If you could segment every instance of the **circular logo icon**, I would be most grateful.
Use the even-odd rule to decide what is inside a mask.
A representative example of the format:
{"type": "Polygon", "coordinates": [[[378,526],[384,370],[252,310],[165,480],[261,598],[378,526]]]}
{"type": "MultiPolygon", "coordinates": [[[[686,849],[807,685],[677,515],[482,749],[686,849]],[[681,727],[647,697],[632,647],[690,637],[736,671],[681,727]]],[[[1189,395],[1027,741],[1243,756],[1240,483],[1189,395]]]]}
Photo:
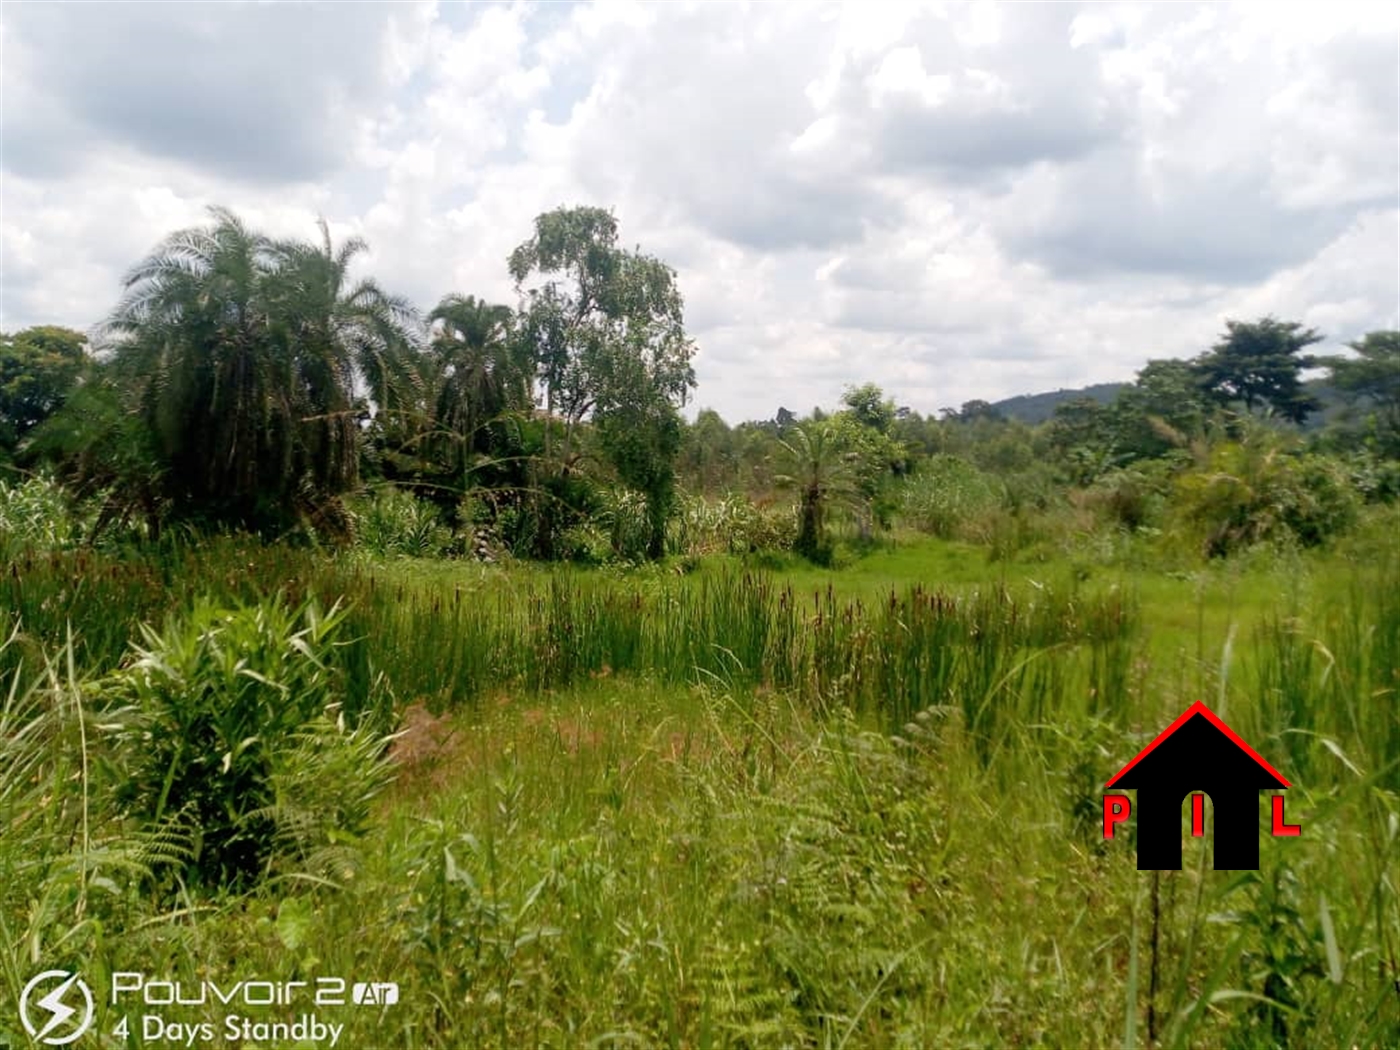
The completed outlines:
{"type": "Polygon", "coordinates": [[[46,1045],[59,1046],[74,1042],[88,1030],[94,1018],[94,1004],[90,989],[77,974],[62,970],[49,970],[35,976],[24,986],[19,1003],[21,1022],[31,1037],[46,1045]]]}

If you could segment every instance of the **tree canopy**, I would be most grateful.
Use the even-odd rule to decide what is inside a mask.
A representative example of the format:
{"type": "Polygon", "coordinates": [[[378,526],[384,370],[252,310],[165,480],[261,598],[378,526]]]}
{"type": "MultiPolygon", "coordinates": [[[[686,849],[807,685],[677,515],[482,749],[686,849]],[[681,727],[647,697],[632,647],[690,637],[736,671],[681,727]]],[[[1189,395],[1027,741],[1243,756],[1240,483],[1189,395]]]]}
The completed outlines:
{"type": "Polygon", "coordinates": [[[41,424],[61,408],[78,379],[86,361],[87,336],[79,332],[58,326],[38,326],[12,334],[0,333],[0,462],[14,458],[26,438],[41,424]]]}
{"type": "Polygon", "coordinates": [[[230,211],[215,208],[211,225],[174,232],[125,277],[125,294],[106,325],[113,353],[110,369],[131,406],[148,424],[167,497],[175,515],[262,531],[283,529],[303,514],[322,519],[335,508],[327,500],[354,487],[358,476],[357,380],[363,382],[382,405],[398,400],[399,377],[416,322],[412,308],[368,279],[351,283],[348,269],[365,244],[353,238],[336,250],[323,221],[320,242],[276,241],[251,229],[230,211]]]}
{"type": "Polygon", "coordinates": [[[664,546],[664,523],[673,485],[673,465],[681,440],[676,408],[694,386],[693,345],[684,330],[682,300],[673,270],[657,258],[617,247],[617,223],[611,212],[594,207],[560,208],[537,217],[534,235],[511,254],[508,266],[522,296],[517,330],[535,363],[550,418],[559,413],[565,425],[560,467],[569,471],[575,430],[585,418],[593,417],[606,455],[625,482],[640,489],[648,500],[651,528],[650,553],[658,556],[664,546]]]}
{"type": "Polygon", "coordinates": [[[1318,401],[1303,388],[1300,372],[1314,363],[1304,352],[1307,347],[1322,341],[1322,335],[1298,322],[1282,322],[1269,315],[1254,322],[1226,321],[1226,334],[1212,349],[1195,360],[1193,366],[1202,388],[1223,403],[1242,402],[1247,412],[1266,407],[1285,419],[1301,424],[1318,406],[1318,401]]]}
{"type": "Polygon", "coordinates": [[[1369,332],[1361,339],[1347,345],[1356,353],[1355,357],[1332,356],[1320,360],[1330,370],[1330,383],[1354,404],[1371,406],[1375,412],[1382,439],[1392,451],[1400,451],[1400,331],[1384,330],[1369,332]]]}

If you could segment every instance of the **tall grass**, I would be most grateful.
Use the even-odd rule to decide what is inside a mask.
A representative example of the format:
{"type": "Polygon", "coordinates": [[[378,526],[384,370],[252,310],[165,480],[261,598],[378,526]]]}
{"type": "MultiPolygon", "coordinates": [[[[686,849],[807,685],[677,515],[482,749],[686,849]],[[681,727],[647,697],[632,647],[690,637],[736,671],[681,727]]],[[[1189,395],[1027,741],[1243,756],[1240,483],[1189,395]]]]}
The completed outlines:
{"type": "MultiPolygon", "coordinates": [[[[1392,562],[1260,605],[1267,615],[1234,631],[1237,609],[1145,609],[1130,586],[1108,584],[855,587],[713,564],[687,575],[341,561],[306,552],[220,540],[122,559],[65,551],[22,554],[0,584],[22,629],[0,650],[8,696],[0,721],[0,964],[8,987],[44,965],[283,980],[318,972],[403,982],[401,1008],[347,1014],[347,1045],[944,1045],[948,1044],[1393,1045],[1397,1031],[1400,722],[1394,708],[1400,645],[1400,575],[1392,562]],[[283,867],[312,877],[263,883],[233,897],[192,885],[174,899],[149,893],[152,875],[179,870],[187,843],[155,839],[115,805],[113,735],[91,682],[140,674],[137,623],[165,621],[175,648],[201,595],[225,605],[282,591],[288,603],[345,601],[336,689],[365,692],[381,672],[399,700],[453,713],[438,765],[403,766],[404,783],[324,873],[304,845],[283,867]],[[1213,872],[1208,841],[1189,840],[1185,869],[1145,882],[1126,836],[1106,844],[1096,821],[1104,781],[1193,698],[1210,702],[1294,782],[1287,804],[1304,837],[1265,841],[1259,873],[1213,872]],[[1219,659],[1212,675],[1175,666],[1194,643],[1198,662],[1219,659]],[[1180,624],[1169,640],[1151,635],[1147,618],[1180,624]]],[[[362,828],[367,801],[354,777],[379,756],[352,746],[326,755],[335,726],[306,721],[269,782],[282,817],[293,822],[345,805],[362,828]]],[[[318,671],[254,665],[259,675],[293,684],[318,671]]]]}

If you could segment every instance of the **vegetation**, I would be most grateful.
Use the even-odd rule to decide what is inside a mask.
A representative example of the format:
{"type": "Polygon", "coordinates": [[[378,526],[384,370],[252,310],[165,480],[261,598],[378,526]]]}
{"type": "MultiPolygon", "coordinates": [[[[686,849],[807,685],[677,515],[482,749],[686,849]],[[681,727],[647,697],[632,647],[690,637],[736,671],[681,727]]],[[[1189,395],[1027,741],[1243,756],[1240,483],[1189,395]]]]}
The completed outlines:
{"type": "MultiPolygon", "coordinates": [[[[1393,369],[1397,332],[1369,332],[1347,356],[1305,357],[1320,336],[1291,321],[1236,322],[1194,361],[1150,360],[1132,382],[1028,424],[979,401],[926,417],[869,383],[850,385],[836,408],[731,425],[711,411],[679,415],[695,383],[676,274],[657,258],[621,249],[610,212],[584,207],[546,213],[507,263],[520,295],[515,308],[452,292],[425,316],[352,271],[361,242],[277,242],[217,210],[209,227],[173,234],[137,269],[90,355],[77,333],[37,328],[3,339],[0,509],[0,968],[7,996],[40,969],[75,968],[98,987],[118,970],[178,981],[398,980],[398,1005],[337,1011],[342,1045],[1310,1045],[1394,1045],[1400,934],[1394,862],[1400,854],[1400,577],[1393,369]],[[1301,838],[1264,838],[1259,872],[1214,872],[1210,840],[1189,838],[1183,872],[1138,873],[1131,835],[1104,841],[1099,818],[1104,782],[1195,699],[1204,699],[1293,782],[1286,801],[1301,838]],[[1310,366],[1354,405],[1311,430],[1310,366]]],[[[157,1045],[100,996],[94,1046],[157,1045]]],[[[213,1000],[168,1006],[166,1022],[220,1023],[213,1000]]],[[[293,1020],[300,1008],[260,1006],[262,1020],[293,1020]]],[[[0,1012],[0,1046],[24,1038],[0,1012]]]]}
{"type": "Polygon", "coordinates": [[[82,368],[87,340],[81,333],[56,326],[41,326],[23,331],[13,336],[0,333],[0,471],[12,464],[21,442],[36,428],[62,407],[82,368]]]}

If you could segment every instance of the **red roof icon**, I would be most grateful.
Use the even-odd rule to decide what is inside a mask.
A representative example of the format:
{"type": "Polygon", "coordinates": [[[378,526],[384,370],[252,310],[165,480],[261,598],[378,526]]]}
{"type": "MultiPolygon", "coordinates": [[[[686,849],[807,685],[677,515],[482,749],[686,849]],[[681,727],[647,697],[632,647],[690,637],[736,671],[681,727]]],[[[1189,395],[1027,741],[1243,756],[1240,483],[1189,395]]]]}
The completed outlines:
{"type": "Polygon", "coordinates": [[[1199,717],[1220,733],[1253,762],[1276,783],[1259,786],[1286,788],[1292,785],[1201,701],[1193,704],[1109,780],[1107,786],[1133,787],[1138,785],[1130,783],[1119,783],[1129,773],[1186,724],[1199,717]]]}

